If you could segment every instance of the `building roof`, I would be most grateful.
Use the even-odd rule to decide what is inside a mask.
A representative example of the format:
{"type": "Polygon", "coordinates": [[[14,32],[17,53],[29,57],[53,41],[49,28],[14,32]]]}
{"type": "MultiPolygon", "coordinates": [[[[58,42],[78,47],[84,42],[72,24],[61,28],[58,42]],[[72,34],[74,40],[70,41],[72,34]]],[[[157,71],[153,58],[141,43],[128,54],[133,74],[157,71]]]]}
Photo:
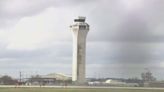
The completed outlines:
{"type": "Polygon", "coordinates": [[[52,74],[42,75],[41,78],[55,78],[57,80],[71,80],[71,76],[66,75],[61,73],[50,73],[52,74]]]}

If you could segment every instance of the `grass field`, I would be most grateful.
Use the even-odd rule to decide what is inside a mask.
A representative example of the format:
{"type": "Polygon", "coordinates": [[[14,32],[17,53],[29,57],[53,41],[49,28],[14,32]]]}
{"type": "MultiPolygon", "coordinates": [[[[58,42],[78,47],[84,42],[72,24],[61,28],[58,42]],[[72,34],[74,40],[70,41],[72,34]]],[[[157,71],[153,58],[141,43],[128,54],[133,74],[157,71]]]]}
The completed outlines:
{"type": "Polygon", "coordinates": [[[151,90],[153,89],[109,89],[103,88],[105,89],[101,88],[97,89],[91,88],[83,89],[85,88],[81,89],[77,88],[79,89],[74,88],[76,89],[72,88],[62,88],[64,89],[60,88],[0,88],[0,92],[164,92],[164,90],[156,89],[151,90]]]}

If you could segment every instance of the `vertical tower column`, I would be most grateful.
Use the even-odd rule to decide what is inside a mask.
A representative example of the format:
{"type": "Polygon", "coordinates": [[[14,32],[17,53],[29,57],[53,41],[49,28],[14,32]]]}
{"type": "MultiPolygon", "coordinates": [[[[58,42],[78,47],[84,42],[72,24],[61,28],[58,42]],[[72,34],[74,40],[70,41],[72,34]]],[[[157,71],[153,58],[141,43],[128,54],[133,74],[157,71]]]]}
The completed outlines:
{"type": "Polygon", "coordinates": [[[72,81],[76,82],[77,84],[81,84],[85,83],[85,57],[86,53],[85,55],[86,51],[86,40],[87,34],[89,30],[89,26],[86,22],[85,24],[85,17],[79,17],[79,18],[74,20],[74,24],[70,26],[73,36],[73,60],[72,75],[72,81]]]}

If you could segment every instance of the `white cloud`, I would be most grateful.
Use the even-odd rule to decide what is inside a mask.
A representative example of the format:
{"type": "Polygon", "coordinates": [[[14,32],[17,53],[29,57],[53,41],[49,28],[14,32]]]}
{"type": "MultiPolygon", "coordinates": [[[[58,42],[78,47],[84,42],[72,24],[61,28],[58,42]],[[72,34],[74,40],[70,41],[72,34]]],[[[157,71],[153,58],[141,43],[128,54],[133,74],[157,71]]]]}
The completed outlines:
{"type": "Polygon", "coordinates": [[[69,18],[67,17],[72,17],[71,15],[65,16],[65,15],[69,13],[67,12],[53,8],[49,8],[37,15],[29,17],[25,17],[21,18],[21,19],[16,25],[12,31],[11,29],[9,33],[8,34],[8,38],[7,38],[9,43],[7,48],[10,49],[34,49],[39,48],[45,46],[47,46],[47,44],[51,44],[51,42],[56,41],[58,41],[70,39],[71,35],[71,34],[69,31],[69,27],[70,23],[69,22],[69,18]]]}
{"type": "Polygon", "coordinates": [[[1,3],[1,10],[3,13],[4,14],[0,16],[6,17],[5,15],[7,15],[7,17],[13,17],[12,18],[16,17],[20,17],[29,15],[33,15],[45,9],[45,8],[50,6],[54,4],[55,2],[55,0],[38,0],[40,1],[36,0],[11,0],[13,1],[7,0],[2,0],[1,3]]]}
{"type": "Polygon", "coordinates": [[[144,0],[121,0],[120,2],[124,5],[125,9],[127,9],[129,11],[134,11],[134,10],[139,8],[139,9],[143,7],[144,5],[143,6],[144,2],[143,4],[144,0]]]}

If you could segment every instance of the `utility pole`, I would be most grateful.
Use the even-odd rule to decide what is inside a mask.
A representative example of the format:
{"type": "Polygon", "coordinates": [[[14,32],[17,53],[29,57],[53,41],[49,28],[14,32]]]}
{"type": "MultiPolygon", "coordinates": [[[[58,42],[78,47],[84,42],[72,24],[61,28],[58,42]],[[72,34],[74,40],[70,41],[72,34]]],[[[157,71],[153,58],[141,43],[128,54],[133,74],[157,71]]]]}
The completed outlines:
{"type": "Polygon", "coordinates": [[[19,80],[20,84],[22,81],[22,74],[20,70],[19,75],[20,79],[19,80]]]}

